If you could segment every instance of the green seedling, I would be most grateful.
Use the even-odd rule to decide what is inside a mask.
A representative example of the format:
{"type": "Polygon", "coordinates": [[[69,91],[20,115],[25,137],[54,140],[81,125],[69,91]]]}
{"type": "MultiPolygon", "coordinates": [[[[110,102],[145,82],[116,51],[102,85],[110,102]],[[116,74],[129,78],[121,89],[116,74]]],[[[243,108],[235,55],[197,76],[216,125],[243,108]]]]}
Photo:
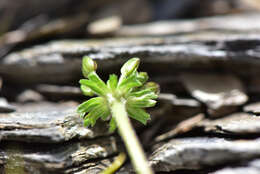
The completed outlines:
{"type": "Polygon", "coordinates": [[[96,122],[100,117],[103,120],[110,120],[109,125],[109,131],[112,132],[118,128],[119,133],[123,140],[127,149],[133,165],[137,173],[142,174],[152,174],[153,172],[149,166],[143,150],[132,126],[129,117],[130,117],[144,124],[150,119],[150,115],[144,110],[146,108],[155,106],[156,102],[155,100],[158,96],[159,90],[159,86],[153,82],[147,82],[148,78],[147,73],[137,71],[140,62],[140,58],[133,58],[127,61],[121,68],[121,75],[118,79],[118,76],[114,74],[110,75],[108,80],[105,84],[96,73],[97,65],[95,61],[88,57],[83,57],[82,66],[82,71],[85,78],[80,80],[81,88],[84,95],[94,97],[84,102],[78,106],[77,110],[79,114],[84,120],[84,126],[94,126],[96,122]]]}

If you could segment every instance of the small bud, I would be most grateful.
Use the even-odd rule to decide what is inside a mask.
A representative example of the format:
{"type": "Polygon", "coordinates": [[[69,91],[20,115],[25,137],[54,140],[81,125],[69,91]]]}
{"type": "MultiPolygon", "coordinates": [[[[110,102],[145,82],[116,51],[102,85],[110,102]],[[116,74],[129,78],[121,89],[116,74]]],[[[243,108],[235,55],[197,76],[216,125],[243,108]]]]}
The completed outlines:
{"type": "Polygon", "coordinates": [[[138,66],[139,66],[140,60],[139,58],[133,58],[129,60],[122,66],[121,70],[121,74],[126,77],[127,76],[128,76],[137,70],[138,66]]]}
{"type": "Polygon", "coordinates": [[[97,66],[96,62],[91,59],[90,57],[86,56],[84,56],[82,62],[82,72],[84,76],[85,77],[87,78],[89,73],[94,72],[92,71],[96,71],[97,67],[97,66]]]}
{"type": "Polygon", "coordinates": [[[154,82],[150,82],[146,83],[143,87],[145,89],[149,89],[155,93],[155,94],[159,94],[160,92],[160,88],[158,84],[154,82]]]}
{"type": "Polygon", "coordinates": [[[144,83],[148,80],[149,77],[147,73],[145,72],[142,72],[138,73],[137,77],[139,81],[143,84],[144,83]]]}

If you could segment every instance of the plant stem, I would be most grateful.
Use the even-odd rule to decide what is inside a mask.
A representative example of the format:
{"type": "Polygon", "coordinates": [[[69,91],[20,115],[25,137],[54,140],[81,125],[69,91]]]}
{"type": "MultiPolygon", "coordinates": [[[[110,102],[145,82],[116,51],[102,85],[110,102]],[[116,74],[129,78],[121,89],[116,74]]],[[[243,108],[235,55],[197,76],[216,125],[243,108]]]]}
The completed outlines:
{"type": "Polygon", "coordinates": [[[101,174],[112,174],[116,172],[114,171],[116,171],[122,166],[126,159],[126,154],[123,152],[121,152],[115,159],[113,163],[107,168],[100,173],[101,174]]]}
{"type": "Polygon", "coordinates": [[[130,156],[133,165],[135,169],[138,174],[153,174],[153,172],[151,168],[150,168],[146,159],[145,154],[131,124],[126,111],[125,103],[124,101],[120,101],[115,99],[116,100],[111,101],[111,105],[112,115],[116,121],[119,131],[119,133],[124,141],[126,147],[130,156]]]}

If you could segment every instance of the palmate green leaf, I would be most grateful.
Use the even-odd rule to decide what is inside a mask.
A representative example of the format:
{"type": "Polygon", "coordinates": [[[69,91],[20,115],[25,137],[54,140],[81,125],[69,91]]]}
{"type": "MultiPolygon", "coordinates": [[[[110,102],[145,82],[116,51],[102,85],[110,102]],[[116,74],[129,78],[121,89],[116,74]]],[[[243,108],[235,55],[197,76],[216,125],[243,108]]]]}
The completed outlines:
{"type": "Polygon", "coordinates": [[[110,111],[108,107],[109,106],[107,106],[103,104],[100,104],[95,107],[85,116],[84,121],[84,125],[88,126],[91,125],[93,127],[98,119],[101,118],[103,119],[101,120],[106,120],[109,115],[110,115],[110,111]]]}
{"type": "Polygon", "coordinates": [[[153,92],[146,94],[139,97],[141,99],[145,99],[143,100],[150,99],[154,99],[158,98],[158,95],[157,95],[153,92]]]}
{"type": "Polygon", "coordinates": [[[118,79],[117,75],[113,74],[112,73],[109,77],[109,80],[107,81],[107,85],[110,90],[115,91],[117,87],[118,83],[118,79]]]}
{"type": "Polygon", "coordinates": [[[90,126],[88,125],[94,126],[98,118],[102,118],[105,121],[110,114],[110,110],[104,98],[102,97],[94,97],[96,98],[92,98],[85,102],[80,105],[79,106],[77,110],[78,113],[80,113],[81,117],[84,118],[84,125],[86,126],[90,126]],[[89,113],[86,115],[84,114],[89,113]]]}
{"type": "Polygon", "coordinates": [[[94,92],[88,87],[84,85],[81,85],[80,88],[82,92],[85,96],[93,96],[94,94],[94,92]]]}
{"type": "Polygon", "coordinates": [[[86,113],[87,112],[78,112],[79,116],[82,118],[84,118],[86,113]]]}
{"type": "Polygon", "coordinates": [[[127,93],[130,89],[137,87],[139,87],[143,84],[136,78],[136,74],[135,73],[131,75],[122,80],[118,87],[120,91],[121,90],[123,93],[127,93]]]}
{"type": "Polygon", "coordinates": [[[146,83],[139,89],[142,90],[148,89],[152,91],[156,94],[159,94],[160,92],[160,88],[158,84],[154,82],[148,82],[146,83]]]}
{"type": "Polygon", "coordinates": [[[128,99],[127,102],[127,106],[132,107],[144,108],[151,107],[155,106],[156,102],[155,100],[149,99],[144,99],[136,97],[132,97],[128,99]]]}
{"type": "Polygon", "coordinates": [[[91,124],[91,119],[92,118],[88,117],[84,119],[84,125],[85,127],[89,127],[91,124]]]}
{"type": "Polygon", "coordinates": [[[131,107],[129,107],[131,106],[127,107],[127,112],[131,118],[132,118],[144,124],[145,126],[147,122],[149,119],[150,121],[150,116],[144,109],[131,107]]]}
{"type": "Polygon", "coordinates": [[[101,89],[105,92],[107,93],[108,91],[108,89],[106,85],[103,81],[103,80],[100,79],[98,75],[94,72],[90,72],[92,73],[89,73],[88,77],[90,81],[91,80],[93,82],[101,89]]]}
{"type": "Polygon", "coordinates": [[[93,98],[92,98],[84,102],[78,106],[77,111],[79,113],[81,113],[86,114],[86,113],[91,111],[92,110],[97,106],[100,105],[104,105],[104,101],[105,102],[103,97],[95,97],[93,98]]]}
{"type": "Polygon", "coordinates": [[[90,80],[84,79],[82,79],[78,82],[82,85],[84,85],[91,89],[91,90],[97,95],[105,96],[106,95],[106,91],[99,86],[94,82],[90,80]]]}
{"type": "Polygon", "coordinates": [[[117,125],[115,119],[112,117],[109,123],[109,132],[114,132],[116,129],[117,125]]]}
{"type": "Polygon", "coordinates": [[[154,99],[158,98],[158,94],[157,96],[152,89],[149,88],[147,89],[140,90],[140,89],[136,91],[134,91],[128,94],[127,97],[141,97],[145,98],[154,99]]]}

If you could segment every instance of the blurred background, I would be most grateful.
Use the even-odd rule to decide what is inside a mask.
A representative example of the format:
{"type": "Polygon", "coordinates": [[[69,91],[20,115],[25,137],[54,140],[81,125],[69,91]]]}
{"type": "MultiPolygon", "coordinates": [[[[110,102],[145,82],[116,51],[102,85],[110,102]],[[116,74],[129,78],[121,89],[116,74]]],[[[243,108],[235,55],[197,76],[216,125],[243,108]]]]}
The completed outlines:
{"type": "MultiPolygon", "coordinates": [[[[151,80],[160,84],[161,92],[157,106],[150,111],[152,118],[146,127],[132,121],[151,161],[156,161],[153,167],[157,172],[170,173],[176,170],[183,174],[205,173],[218,174],[218,170],[231,167],[249,167],[240,172],[244,174],[251,166],[258,166],[256,174],[260,173],[260,137],[260,82],[259,78],[260,70],[260,0],[0,0],[0,139],[1,143],[0,148],[0,174],[55,174],[59,173],[66,174],[98,173],[111,164],[118,152],[122,151],[122,143],[116,134],[108,134],[107,125],[103,122],[91,129],[85,127],[74,109],[87,97],[82,95],[78,81],[82,78],[81,61],[83,56],[89,56],[98,62],[98,73],[102,78],[107,79],[108,74],[118,72],[123,62],[133,57],[141,57],[140,71],[148,72],[151,80]],[[168,140],[173,140],[177,137],[185,139],[171,145],[168,140]],[[157,149],[165,144],[173,148],[157,149]],[[251,143],[249,149],[244,143],[251,143]],[[251,159],[258,159],[257,164],[251,159]],[[196,151],[191,151],[194,145],[196,151]]],[[[121,169],[121,174],[130,170],[131,166],[129,162],[121,169]]]]}
{"type": "Polygon", "coordinates": [[[0,5],[0,56],[6,54],[13,47],[25,42],[30,45],[33,41],[37,43],[57,38],[80,38],[103,37],[110,36],[114,34],[127,35],[132,34],[118,30],[124,25],[139,24],[161,20],[184,19],[192,19],[202,17],[220,15],[245,13],[246,12],[257,12],[260,8],[260,4],[258,0],[130,0],[132,1],[124,0],[55,0],[47,0],[43,1],[39,0],[1,0],[0,5]]]}

